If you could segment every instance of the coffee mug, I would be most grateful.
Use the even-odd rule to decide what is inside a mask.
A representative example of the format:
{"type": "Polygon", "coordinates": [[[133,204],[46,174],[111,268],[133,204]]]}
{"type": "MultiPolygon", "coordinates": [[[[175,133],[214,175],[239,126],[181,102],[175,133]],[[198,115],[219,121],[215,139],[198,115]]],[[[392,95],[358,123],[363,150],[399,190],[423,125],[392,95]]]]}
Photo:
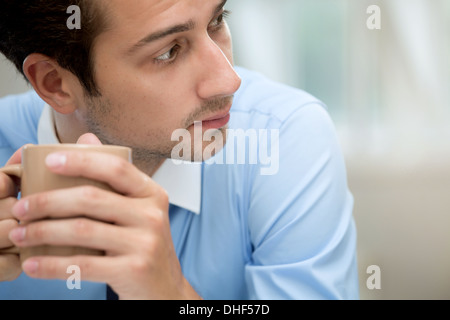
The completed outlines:
{"type": "MultiPolygon", "coordinates": [[[[60,189],[64,189],[88,185],[97,187],[104,190],[113,191],[108,184],[82,177],[73,177],[58,175],[50,171],[47,167],[45,163],[47,156],[56,152],[72,151],[81,152],[99,152],[114,155],[131,162],[132,152],[130,148],[118,146],[100,145],[62,144],[55,145],[28,145],[23,148],[22,155],[22,163],[17,165],[10,165],[0,169],[0,171],[10,176],[19,178],[21,195],[23,197],[38,193],[60,189]]],[[[32,256],[62,256],[85,255],[104,255],[103,251],[88,248],[64,246],[44,246],[21,248],[13,247],[4,249],[0,249],[0,254],[20,254],[21,262],[32,256]]]]}

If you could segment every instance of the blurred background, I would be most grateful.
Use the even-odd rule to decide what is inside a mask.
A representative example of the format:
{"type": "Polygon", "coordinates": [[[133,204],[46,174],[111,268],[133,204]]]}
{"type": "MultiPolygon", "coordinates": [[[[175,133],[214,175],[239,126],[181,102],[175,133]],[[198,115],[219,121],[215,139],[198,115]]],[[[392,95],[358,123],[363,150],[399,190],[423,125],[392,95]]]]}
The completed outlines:
{"type": "MultiPolygon", "coordinates": [[[[233,12],[228,21],[233,34],[236,64],[261,72],[271,78],[310,92],[327,104],[335,124],[347,164],[350,188],[355,198],[355,215],[358,231],[358,252],[361,298],[365,300],[428,299],[450,299],[450,0],[229,0],[228,8],[233,12]],[[381,289],[370,290],[365,283],[369,277],[367,270],[372,265],[379,266],[381,271],[381,289]],[[380,7],[381,29],[369,29],[367,23],[374,14],[366,12],[371,5],[380,7]]],[[[0,97],[29,90],[22,78],[2,56],[0,62],[0,97]]]]}
{"type": "Polygon", "coordinates": [[[230,0],[228,7],[233,12],[229,19],[234,39],[236,63],[261,72],[274,79],[308,91],[326,103],[335,123],[347,164],[350,188],[355,198],[355,217],[358,229],[358,249],[361,298],[366,300],[387,299],[450,299],[450,1],[445,0],[230,0]],[[379,265],[381,272],[381,290],[369,290],[366,284],[368,277],[367,270],[370,265],[379,265]],[[381,29],[369,29],[366,22],[373,16],[367,12],[371,4],[380,7],[381,29]]]}

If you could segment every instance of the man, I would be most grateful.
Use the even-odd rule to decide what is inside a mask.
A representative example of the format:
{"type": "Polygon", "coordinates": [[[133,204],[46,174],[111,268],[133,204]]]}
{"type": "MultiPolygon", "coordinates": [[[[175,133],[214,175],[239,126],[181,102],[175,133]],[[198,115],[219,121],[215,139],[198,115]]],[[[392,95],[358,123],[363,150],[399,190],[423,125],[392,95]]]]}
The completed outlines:
{"type": "Polygon", "coordinates": [[[33,257],[20,264],[17,256],[3,254],[0,258],[0,297],[4,299],[104,299],[107,285],[122,299],[358,299],[358,285],[356,261],[356,233],[352,213],[353,200],[347,186],[345,168],[331,121],[322,103],[304,92],[271,82],[245,69],[233,67],[231,36],[224,18],[226,1],[182,0],[165,1],[81,0],[24,1],[0,0],[1,50],[29,80],[35,92],[5,98],[0,103],[0,145],[3,162],[18,163],[21,157],[19,148],[25,144],[73,143],[126,145],[133,149],[133,166],[108,156],[84,156],[74,153],[54,154],[47,159],[49,169],[59,174],[85,176],[109,183],[120,194],[113,194],[90,188],[79,188],[34,195],[18,200],[14,183],[9,177],[0,173],[0,248],[33,246],[42,244],[83,246],[105,250],[104,257],[33,257]],[[245,150],[229,148],[210,150],[211,140],[223,145],[231,132],[258,132],[261,139],[275,133],[269,144],[247,145],[245,150]],[[190,148],[182,148],[179,156],[186,160],[203,160],[179,165],[170,160],[182,142],[173,135],[180,129],[193,137],[190,148]],[[265,146],[277,153],[275,169],[264,173],[266,161],[253,161],[251,150],[263,150],[265,146]],[[83,282],[81,290],[67,290],[67,267],[79,266],[83,282]],[[81,29],[68,28],[66,8],[75,4],[81,9],[81,29]],[[242,163],[226,157],[234,151],[246,152],[242,163]],[[25,229],[18,221],[30,222],[25,229]],[[208,132],[216,139],[204,139],[208,132]],[[49,216],[60,219],[41,221],[49,216]]]}

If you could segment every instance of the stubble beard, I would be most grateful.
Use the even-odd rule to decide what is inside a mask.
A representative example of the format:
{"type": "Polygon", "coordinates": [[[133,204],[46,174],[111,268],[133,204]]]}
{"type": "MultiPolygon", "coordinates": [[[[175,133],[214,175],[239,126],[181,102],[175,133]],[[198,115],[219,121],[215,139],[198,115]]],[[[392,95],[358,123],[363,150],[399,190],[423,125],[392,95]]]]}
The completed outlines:
{"type": "MultiPolygon", "coordinates": [[[[104,145],[116,145],[125,146],[131,148],[133,153],[133,164],[147,174],[152,175],[159,166],[166,160],[171,158],[173,148],[180,142],[167,141],[167,143],[154,148],[136,146],[131,144],[127,141],[126,136],[132,134],[132,129],[124,135],[116,136],[106,134],[109,126],[104,124],[108,122],[110,126],[114,121],[120,121],[120,115],[113,116],[110,111],[112,110],[110,101],[101,97],[91,98],[86,98],[87,111],[86,124],[89,132],[95,134],[104,145]],[[104,121],[109,118],[112,122],[104,121]]],[[[184,123],[184,128],[189,128],[196,120],[215,112],[223,110],[226,105],[230,104],[233,100],[233,96],[219,98],[207,101],[197,110],[190,115],[184,123]]],[[[160,135],[152,134],[145,137],[149,141],[161,141],[166,139],[160,135]]],[[[223,144],[226,144],[226,130],[228,126],[216,130],[221,132],[224,138],[223,144]]],[[[202,140],[203,149],[208,145],[202,140]]],[[[195,143],[192,134],[192,144],[195,143]]],[[[191,149],[194,150],[194,145],[191,149]]]]}
{"type": "MultiPolygon", "coordinates": [[[[170,145],[164,146],[160,146],[157,148],[150,148],[138,146],[131,143],[127,137],[132,135],[132,128],[124,134],[120,135],[108,134],[111,125],[114,125],[114,122],[119,121],[120,114],[115,117],[109,112],[112,110],[110,100],[99,98],[87,98],[87,114],[85,122],[90,133],[95,134],[104,145],[116,145],[128,147],[132,149],[132,154],[133,164],[148,175],[152,175],[162,162],[170,157],[172,148],[170,145]],[[112,119],[109,123],[104,119],[112,119]]],[[[149,141],[161,141],[161,137],[151,136],[147,136],[145,139],[149,141]]]]}

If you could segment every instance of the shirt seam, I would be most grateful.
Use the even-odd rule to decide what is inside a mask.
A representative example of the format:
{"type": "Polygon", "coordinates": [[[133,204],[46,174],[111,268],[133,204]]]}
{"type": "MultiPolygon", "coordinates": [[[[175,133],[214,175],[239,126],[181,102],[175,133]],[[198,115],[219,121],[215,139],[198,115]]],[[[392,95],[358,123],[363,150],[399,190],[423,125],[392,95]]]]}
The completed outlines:
{"type": "Polygon", "coordinates": [[[268,112],[264,112],[256,109],[247,110],[243,109],[233,109],[232,112],[235,113],[244,113],[248,114],[252,113],[256,113],[260,115],[268,117],[268,118],[276,120],[278,123],[279,130],[287,121],[289,121],[294,114],[305,108],[309,106],[315,105],[323,107],[324,109],[328,111],[328,109],[325,103],[324,103],[319,100],[315,101],[312,101],[302,104],[297,107],[285,117],[282,117],[286,119],[282,119],[277,115],[273,113],[268,112]]]}
{"type": "MultiPolygon", "coordinates": [[[[250,201],[253,188],[253,183],[250,183],[249,179],[254,180],[258,168],[248,166],[249,168],[248,181],[244,182],[250,187],[246,188],[248,191],[246,196],[247,200],[246,212],[245,213],[246,216],[244,220],[246,224],[246,230],[247,228],[246,237],[252,250],[247,255],[247,245],[245,244],[244,250],[246,257],[245,262],[245,266],[253,262],[253,251],[255,247],[254,243],[252,243],[251,238],[249,224],[249,218],[248,214],[250,201]]],[[[322,107],[326,110],[328,110],[327,106],[319,100],[315,101],[311,101],[303,104],[293,110],[286,118],[287,119],[282,120],[277,116],[273,114],[257,111],[259,110],[254,110],[254,112],[264,115],[279,122],[277,127],[280,131],[293,116],[297,113],[303,112],[306,107],[313,106],[318,106],[322,107]]],[[[244,112],[249,113],[248,111],[240,110],[238,108],[237,112],[244,112]]]]}

